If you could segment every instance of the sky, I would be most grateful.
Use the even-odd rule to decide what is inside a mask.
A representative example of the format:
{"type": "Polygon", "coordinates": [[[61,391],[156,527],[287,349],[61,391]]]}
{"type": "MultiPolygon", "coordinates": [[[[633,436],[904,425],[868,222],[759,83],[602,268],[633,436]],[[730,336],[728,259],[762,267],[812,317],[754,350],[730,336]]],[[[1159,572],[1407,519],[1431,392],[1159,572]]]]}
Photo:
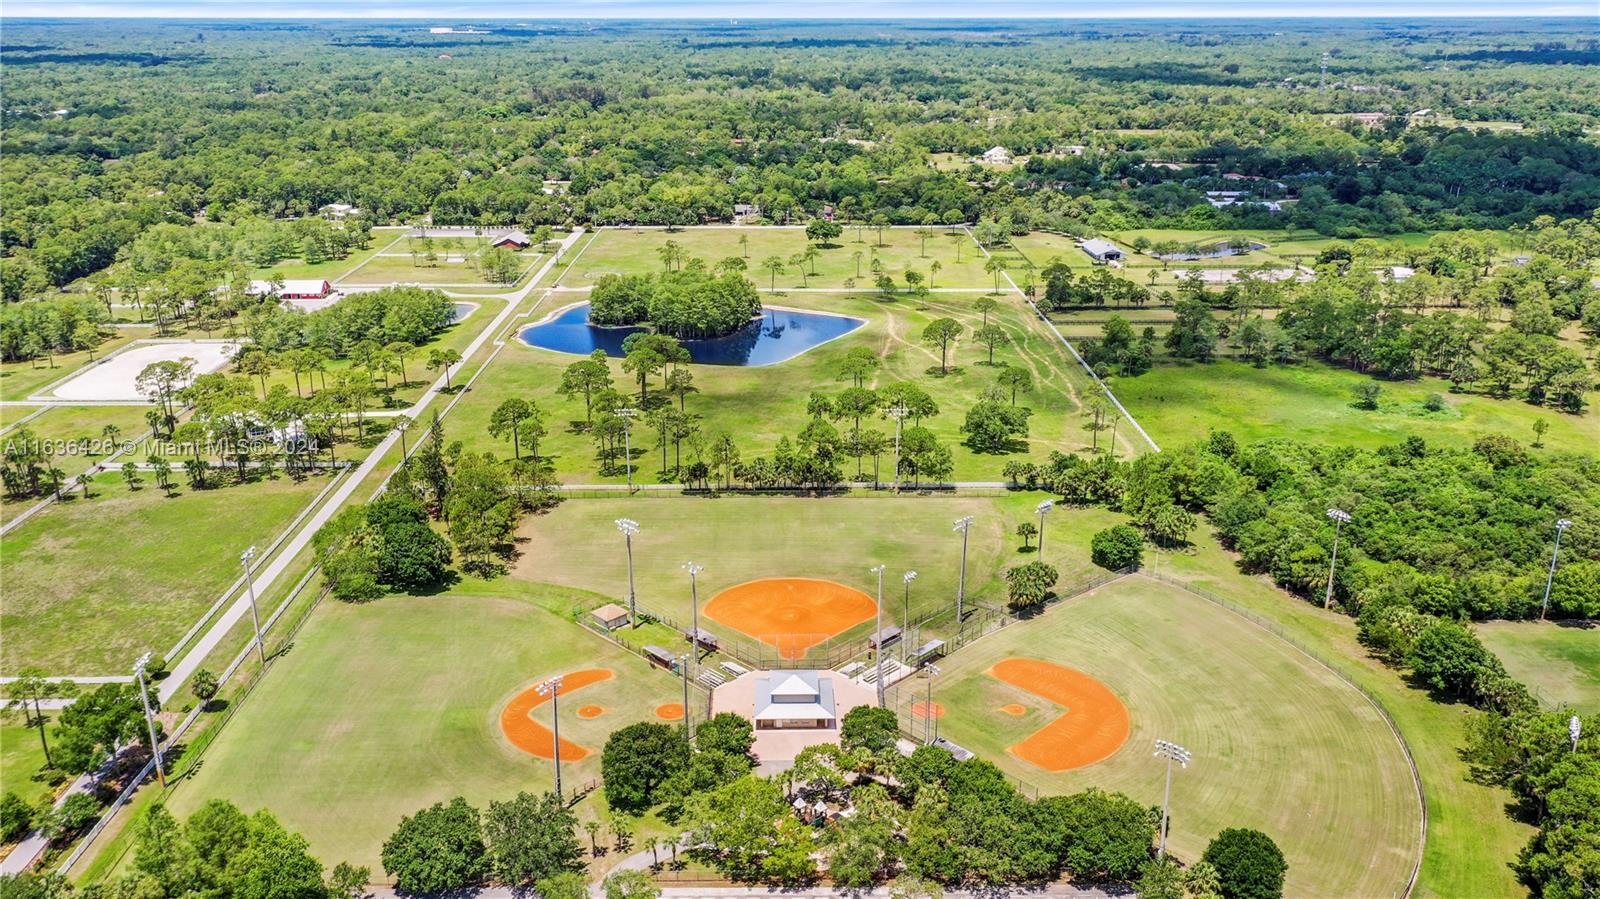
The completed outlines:
{"type": "Polygon", "coordinates": [[[526,21],[545,19],[656,18],[754,19],[1073,18],[1373,17],[1464,16],[1593,16],[1597,28],[1574,38],[1593,37],[1600,29],[1600,0],[1302,0],[1200,0],[1194,3],[1177,0],[982,0],[810,0],[802,4],[770,0],[564,0],[522,3],[487,0],[7,0],[5,17],[64,17],[299,18],[416,18],[447,24],[464,20],[511,19],[526,21]]]}

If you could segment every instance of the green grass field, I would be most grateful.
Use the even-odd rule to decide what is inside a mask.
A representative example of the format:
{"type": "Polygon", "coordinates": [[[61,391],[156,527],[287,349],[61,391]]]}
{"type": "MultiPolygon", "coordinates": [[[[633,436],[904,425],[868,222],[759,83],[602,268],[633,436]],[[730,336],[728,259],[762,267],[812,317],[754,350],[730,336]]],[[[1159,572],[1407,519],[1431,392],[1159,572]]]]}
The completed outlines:
{"type": "MultiPolygon", "coordinates": [[[[1051,794],[1100,786],[1154,805],[1162,801],[1164,767],[1150,756],[1154,739],[1178,741],[1195,755],[1192,765],[1174,774],[1170,847],[1179,858],[1192,862],[1223,827],[1253,827],[1272,836],[1290,861],[1285,895],[1339,897],[1400,895],[1410,874],[1420,817],[1407,763],[1392,733],[1362,696],[1315,662],[1237,615],[1164,584],[1133,577],[1060,604],[1035,620],[1011,626],[946,659],[934,684],[934,698],[947,709],[939,734],[998,764],[1009,773],[1051,794]],[[1091,674],[1117,694],[1129,711],[1131,735],[1119,750],[1102,762],[1054,775],[1006,751],[1062,710],[984,673],[995,661],[1023,656],[1053,662],[1091,674]],[[998,710],[1005,703],[1020,703],[1036,713],[1014,718],[998,710]]],[[[902,705],[922,697],[925,684],[918,678],[897,691],[902,705]]]]}
{"type": "Polygon", "coordinates": [[[385,250],[392,252],[404,247],[397,239],[403,231],[399,229],[374,229],[371,241],[367,247],[355,250],[343,259],[332,259],[322,262],[309,264],[298,258],[282,260],[274,265],[260,268],[252,272],[251,277],[255,279],[270,279],[275,276],[280,276],[287,280],[300,279],[326,279],[334,282],[385,250]]]}
{"type": "MultiPolygon", "coordinates": [[[[626,597],[627,569],[614,519],[632,516],[643,529],[633,540],[638,601],[649,609],[687,622],[690,611],[689,581],[680,566],[691,559],[706,568],[699,580],[701,602],[727,587],[762,577],[802,576],[830,579],[874,594],[876,582],[869,569],[880,562],[889,566],[885,579],[885,617],[897,624],[904,616],[903,571],[919,571],[910,591],[912,619],[953,606],[959,574],[960,537],[951,531],[953,519],[967,515],[976,518],[969,545],[967,596],[988,605],[1004,605],[1003,569],[1037,558],[1015,550],[1022,544],[1012,533],[1022,521],[1036,521],[1031,511],[1038,498],[1019,494],[999,497],[856,497],[825,501],[783,497],[724,497],[713,500],[649,499],[569,500],[549,514],[526,521],[519,533],[520,556],[511,571],[513,577],[583,589],[614,598],[626,597]]],[[[1091,533],[1123,520],[1104,510],[1063,510],[1048,522],[1045,559],[1060,569],[1064,584],[1092,573],[1087,546],[1091,533]]],[[[720,625],[702,619],[701,626],[728,635],[720,625]]],[[[871,631],[864,624],[855,633],[871,631]]]]}
{"type": "MultiPolygon", "coordinates": [[[[327,601],[300,632],[290,653],[266,676],[202,759],[198,771],[171,794],[174,813],[185,815],[210,798],[227,798],[249,811],[265,807],[310,840],[312,852],[328,866],[344,860],[371,867],[375,878],[382,878],[379,850],[402,816],[459,794],[480,806],[525,791],[552,789],[552,763],[518,751],[500,734],[498,717],[503,704],[524,687],[552,674],[594,667],[610,668],[617,676],[562,698],[562,736],[595,751],[588,758],[563,765],[564,786],[570,790],[599,776],[599,753],[609,732],[633,721],[653,720],[656,705],[681,701],[680,681],[540,606],[538,600],[457,592],[433,597],[393,597],[360,606],[327,601]],[[608,710],[599,718],[583,721],[574,712],[590,703],[608,710]]],[[[593,795],[578,806],[581,816],[601,799],[593,795]]],[[[537,708],[534,716],[548,725],[550,708],[537,708]]],[[[560,594],[548,588],[526,593],[560,594]]]]}
{"type": "MultiPolygon", "coordinates": [[[[59,787],[59,783],[53,782],[41,774],[45,758],[37,730],[22,726],[22,712],[7,712],[4,725],[0,727],[0,793],[13,793],[31,805],[46,796],[53,796],[59,787]]],[[[54,739],[57,732],[53,722],[58,712],[44,710],[45,717],[51,722],[46,729],[46,739],[54,739]]]]}
{"type": "Polygon", "coordinates": [[[922,241],[911,228],[885,228],[880,246],[878,230],[867,228],[848,227],[832,246],[819,248],[814,274],[801,278],[798,265],[788,264],[790,257],[804,251],[808,244],[802,228],[750,227],[742,228],[696,228],[669,232],[663,229],[602,229],[561,280],[562,286],[585,286],[608,273],[631,274],[660,272],[664,269],[657,250],[670,240],[680,245],[691,258],[701,258],[711,265],[726,257],[745,257],[749,267],[747,276],[761,288],[844,288],[850,279],[859,287],[870,287],[876,277],[870,266],[878,258],[882,270],[904,287],[904,271],[911,269],[933,277],[931,287],[993,289],[993,277],[984,271],[982,253],[965,233],[936,226],[936,235],[927,239],[925,254],[922,241]],[[787,271],[773,279],[761,263],[773,254],[782,258],[787,271]],[[942,271],[933,276],[930,267],[933,261],[939,261],[942,271]],[[740,237],[748,238],[747,247],[739,243],[740,237]],[[860,252],[859,269],[854,255],[860,252]]]}
{"type": "MultiPolygon", "coordinates": [[[[382,255],[373,257],[357,269],[352,269],[340,282],[341,287],[378,284],[411,283],[426,285],[482,285],[511,289],[516,283],[504,284],[487,280],[472,263],[464,261],[441,261],[430,265],[420,257],[415,262],[407,256],[382,255]]],[[[519,274],[537,266],[540,256],[518,256],[519,274]]]]}
{"type": "Polygon", "coordinates": [[[124,673],[143,650],[164,653],[239,575],[238,552],[252,544],[265,548],[328,481],[320,476],[297,482],[287,477],[196,492],[184,485],[169,499],[149,481],[137,494],[106,476],[89,498],[54,504],[0,540],[0,574],[5,584],[5,602],[0,624],[6,634],[0,671],[9,675],[28,665],[40,665],[53,675],[108,675],[124,673]]]}
{"type": "MultiPolygon", "coordinates": [[[[986,366],[987,351],[970,338],[981,319],[971,308],[973,296],[935,294],[925,310],[914,308],[909,300],[886,302],[873,298],[824,294],[795,294],[773,302],[866,318],[868,323],[856,331],[777,365],[758,367],[690,365],[696,391],[686,396],[686,410],[702,416],[705,433],[732,435],[746,460],[771,452],[781,435],[793,439],[806,424],[806,398],[812,390],[835,395],[850,384],[837,378],[837,365],[850,348],[866,346],[884,361],[869,386],[880,387],[899,380],[913,380],[933,396],[942,414],[923,423],[953,450],[956,480],[998,480],[1005,461],[1020,455],[979,454],[964,445],[959,430],[966,413],[986,389],[997,384],[997,369],[986,366]],[[951,374],[937,377],[939,354],[918,339],[927,322],[946,315],[963,322],[967,335],[950,352],[951,374]]],[[[559,477],[572,483],[625,482],[624,472],[601,476],[595,458],[596,446],[588,432],[574,427],[585,419],[582,398],[565,399],[556,393],[562,370],[578,357],[530,347],[518,341],[509,344],[458,407],[446,424],[447,434],[470,447],[510,456],[510,442],[491,439],[486,430],[492,411],[508,397],[534,400],[548,415],[548,435],[539,453],[553,460],[559,477]]],[[[1086,377],[1069,356],[1013,299],[1001,299],[1001,308],[990,316],[1011,338],[1011,345],[997,348],[995,360],[1024,366],[1033,373],[1034,391],[1018,397],[1018,403],[1032,408],[1027,456],[1042,459],[1052,450],[1070,451],[1089,446],[1091,437],[1078,414],[1076,395],[1086,377]]],[[[632,432],[636,480],[659,481],[662,464],[653,429],[641,421],[632,432]]],[[[863,427],[878,429],[893,439],[894,421],[875,417],[863,420],[863,427]]],[[[629,391],[631,379],[613,359],[613,377],[619,390],[629,391]]],[[[885,479],[892,479],[893,451],[880,460],[885,479]]],[[[534,312],[534,321],[558,308],[547,304],[534,312]]],[[[1120,447],[1125,454],[1139,449],[1125,438],[1120,447]]],[[[871,478],[872,459],[864,460],[864,477],[871,478]]],[[[834,423],[844,432],[854,423],[845,420],[834,423]]],[[[845,473],[855,475],[853,458],[845,473]]]]}
{"type": "MultiPolygon", "coordinates": [[[[77,407],[49,407],[44,413],[0,437],[0,449],[21,438],[23,429],[31,431],[35,440],[48,451],[55,466],[65,473],[63,490],[71,488],[71,479],[107,457],[112,444],[101,435],[108,424],[119,428],[118,444],[132,441],[147,429],[144,407],[131,406],[77,407]]],[[[0,521],[6,521],[35,504],[40,497],[15,500],[7,498],[0,502],[0,521]]],[[[109,486],[114,479],[121,487],[120,474],[101,474],[99,482],[109,486]]]]}
{"type": "Polygon", "coordinates": [[[1485,644],[1501,659],[1512,676],[1529,685],[1541,702],[1550,707],[1569,706],[1587,714],[1600,711],[1600,628],[1550,622],[1502,622],[1480,622],[1474,627],[1485,644]]]}
{"type": "Polygon", "coordinates": [[[1543,419],[1551,426],[1543,441],[1549,449],[1592,453],[1600,443],[1600,414],[1574,416],[1512,400],[1449,393],[1449,384],[1433,377],[1403,382],[1375,382],[1367,375],[1316,363],[1258,369],[1246,363],[1223,361],[1207,364],[1164,364],[1141,376],[1116,379],[1114,390],[1131,412],[1164,448],[1203,438],[1213,428],[1231,430],[1241,441],[1284,438],[1375,448],[1416,434],[1434,445],[1467,446],[1484,434],[1505,434],[1527,445],[1534,440],[1533,421],[1543,419]],[[1371,411],[1354,408],[1352,390],[1358,384],[1381,383],[1380,409],[1371,411]],[[1442,395],[1447,408],[1429,413],[1423,404],[1428,394],[1442,395]]]}
{"type": "Polygon", "coordinates": [[[1188,552],[1147,554],[1146,567],[1214,594],[1284,631],[1378,698],[1402,731],[1417,763],[1428,805],[1428,833],[1416,896],[1443,899],[1467,896],[1525,896],[1509,865],[1534,831],[1505,813],[1511,797],[1507,790],[1475,783],[1459,752],[1465,741],[1464,725],[1472,710],[1464,705],[1436,702],[1428,692],[1411,686],[1394,670],[1371,657],[1357,639],[1355,623],[1347,616],[1325,611],[1315,605],[1287,596],[1264,578],[1239,575],[1233,556],[1205,535],[1188,552]]]}

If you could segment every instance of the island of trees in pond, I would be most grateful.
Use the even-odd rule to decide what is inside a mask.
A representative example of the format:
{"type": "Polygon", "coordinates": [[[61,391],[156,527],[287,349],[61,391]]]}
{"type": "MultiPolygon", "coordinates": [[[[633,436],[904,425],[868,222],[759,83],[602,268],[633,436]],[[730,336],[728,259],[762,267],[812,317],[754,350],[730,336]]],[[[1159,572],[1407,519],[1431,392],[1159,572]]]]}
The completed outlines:
{"type": "Polygon", "coordinates": [[[659,274],[602,276],[590,292],[590,323],[609,326],[651,325],[656,331],[683,339],[697,339],[727,335],[745,327],[763,308],[754,284],[742,275],[743,260],[731,257],[710,270],[701,259],[691,259],[659,274]]]}

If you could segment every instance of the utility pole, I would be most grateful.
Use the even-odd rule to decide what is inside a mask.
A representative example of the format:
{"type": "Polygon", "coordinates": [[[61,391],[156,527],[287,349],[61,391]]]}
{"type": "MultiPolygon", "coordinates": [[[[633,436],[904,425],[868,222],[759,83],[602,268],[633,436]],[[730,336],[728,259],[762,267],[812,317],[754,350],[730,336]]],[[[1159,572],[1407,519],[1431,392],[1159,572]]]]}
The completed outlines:
{"type": "Polygon", "coordinates": [[[631,538],[640,532],[640,526],[636,521],[626,518],[615,519],[615,525],[625,538],[629,584],[628,597],[631,624],[635,630],[639,626],[636,599],[633,557],[631,547],[631,538]]]}
{"type": "Polygon", "coordinates": [[[240,561],[244,568],[250,602],[259,657],[263,667],[265,664],[264,644],[258,610],[256,596],[253,588],[252,563],[257,554],[257,549],[253,544],[241,554],[240,561]]]}
{"type": "Polygon", "coordinates": [[[883,633],[882,617],[883,595],[883,576],[886,566],[881,563],[869,570],[877,575],[876,631],[874,638],[874,653],[878,707],[885,708],[885,690],[883,672],[883,633]]]}
{"type": "Polygon", "coordinates": [[[1561,539],[1563,532],[1573,524],[1570,520],[1564,518],[1556,521],[1556,534],[1555,545],[1550,566],[1547,575],[1547,581],[1542,602],[1540,619],[1544,620],[1547,612],[1550,594],[1553,584],[1553,576],[1556,570],[1561,539]]]}
{"type": "Polygon", "coordinates": [[[1167,765],[1165,795],[1163,804],[1159,846],[1158,851],[1158,860],[1164,857],[1168,829],[1171,785],[1172,781],[1172,763],[1176,762],[1185,769],[1192,757],[1190,752],[1178,745],[1164,740],[1156,740],[1154,756],[1166,759],[1167,765]]]}
{"type": "Polygon", "coordinates": [[[937,665],[931,663],[923,667],[927,673],[927,693],[926,708],[928,724],[925,729],[927,736],[927,742],[930,746],[937,741],[937,717],[934,713],[933,694],[933,678],[942,672],[937,665]]]}
{"type": "Polygon", "coordinates": [[[1576,753],[1582,730],[1582,722],[1579,716],[1575,714],[1569,719],[1569,734],[1572,747],[1572,752],[1576,753]]]}
{"type": "Polygon", "coordinates": [[[1336,508],[1331,508],[1326,513],[1327,517],[1335,521],[1336,529],[1330,560],[1330,568],[1325,595],[1324,608],[1330,608],[1331,604],[1340,531],[1343,523],[1348,523],[1352,517],[1344,511],[1336,508]]]}
{"type": "Polygon", "coordinates": [[[151,658],[151,653],[146,652],[137,659],[134,668],[144,715],[146,719],[152,752],[159,783],[165,789],[164,761],[149,700],[148,691],[145,678],[146,668],[151,658]]]}

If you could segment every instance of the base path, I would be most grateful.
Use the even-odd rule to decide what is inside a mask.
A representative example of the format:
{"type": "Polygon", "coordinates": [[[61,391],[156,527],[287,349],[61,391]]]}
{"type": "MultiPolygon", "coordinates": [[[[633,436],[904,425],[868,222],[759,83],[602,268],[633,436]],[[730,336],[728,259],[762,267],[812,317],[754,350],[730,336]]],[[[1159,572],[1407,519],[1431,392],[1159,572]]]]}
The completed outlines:
{"type": "Polygon", "coordinates": [[[1065,713],[1008,750],[1014,755],[1047,771],[1060,772],[1092,764],[1109,756],[1125,743],[1130,733],[1129,713],[1119,698],[1101,682],[1079,671],[1049,662],[1023,658],[1011,658],[999,662],[990,669],[989,675],[1067,708],[1065,713]]]}
{"type": "Polygon", "coordinates": [[[749,635],[776,648],[786,659],[801,659],[810,648],[875,616],[878,609],[873,598],[861,591],[832,581],[804,578],[771,578],[747,582],[719,592],[706,605],[703,612],[711,620],[749,635]]]}
{"type": "MultiPolygon", "coordinates": [[[[550,701],[551,696],[540,692],[538,684],[524,689],[511,699],[501,711],[500,727],[507,739],[519,749],[540,758],[550,759],[554,757],[556,742],[553,730],[531,717],[532,710],[550,701]]],[[[556,695],[565,696],[588,685],[611,679],[614,673],[608,669],[585,669],[565,674],[556,695]]],[[[587,748],[563,738],[559,741],[562,760],[575,761],[586,757],[591,751],[587,748]]]]}

